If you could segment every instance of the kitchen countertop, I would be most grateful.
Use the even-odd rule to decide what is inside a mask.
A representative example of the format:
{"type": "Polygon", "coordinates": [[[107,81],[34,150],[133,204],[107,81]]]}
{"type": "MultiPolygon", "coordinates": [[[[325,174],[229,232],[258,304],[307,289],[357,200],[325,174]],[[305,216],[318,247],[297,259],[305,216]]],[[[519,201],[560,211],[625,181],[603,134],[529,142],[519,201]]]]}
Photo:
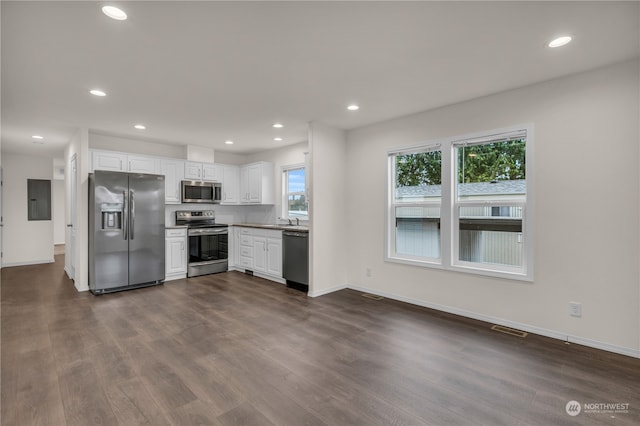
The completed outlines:
{"type": "Polygon", "coordinates": [[[187,227],[187,225],[175,225],[171,226],[165,226],[165,229],[186,229],[187,227]]]}
{"type": "Polygon", "coordinates": [[[302,225],[275,224],[265,224],[243,223],[236,223],[231,225],[233,226],[244,227],[264,229],[284,230],[291,230],[301,232],[308,232],[309,230],[308,226],[302,225]]]}

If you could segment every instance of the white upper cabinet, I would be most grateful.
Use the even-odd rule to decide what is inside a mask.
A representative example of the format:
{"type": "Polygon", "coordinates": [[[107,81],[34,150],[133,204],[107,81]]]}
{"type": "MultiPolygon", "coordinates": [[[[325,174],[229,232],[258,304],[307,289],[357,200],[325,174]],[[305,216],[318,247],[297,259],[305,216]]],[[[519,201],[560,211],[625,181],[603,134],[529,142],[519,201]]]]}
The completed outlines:
{"type": "Polygon", "coordinates": [[[222,204],[235,204],[239,202],[238,193],[239,195],[239,167],[234,165],[223,165],[223,170],[222,189],[223,193],[222,204]]]}
{"type": "Polygon", "coordinates": [[[202,180],[202,163],[196,162],[186,161],[184,164],[184,175],[185,179],[198,180],[202,180]]]}
{"type": "Polygon", "coordinates": [[[181,204],[181,182],[184,178],[184,161],[166,159],[161,161],[161,172],[165,177],[165,204],[181,204]]]}
{"type": "Polygon", "coordinates": [[[223,165],[219,164],[215,164],[203,163],[203,180],[209,181],[222,182],[223,180],[223,165]]]}
{"type": "Polygon", "coordinates": [[[206,163],[169,158],[163,158],[109,151],[91,150],[91,171],[100,170],[155,174],[161,174],[165,176],[165,204],[181,204],[181,180],[213,181],[222,183],[222,204],[259,204],[270,205],[275,204],[275,173],[274,164],[270,162],[257,162],[241,166],[212,163],[206,163]]]}
{"type": "Polygon", "coordinates": [[[137,173],[158,174],[160,171],[160,163],[158,159],[150,157],[144,156],[136,156],[128,155],[128,160],[127,162],[128,166],[127,171],[137,173]]]}
{"type": "Polygon", "coordinates": [[[127,171],[127,154],[105,151],[93,151],[91,154],[91,171],[101,170],[112,171],[127,171]]]}
{"type": "Polygon", "coordinates": [[[275,204],[274,171],[274,167],[273,163],[267,162],[259,162],[246,165],[240,167],[240,202],[254,204],[275,204]]]}
{"type": "Polygon", "coordinates": [[[184,171],[185,179],[211,181],[222,182],[223,178],[223,165],[219,164],[205,163],[189,161],[185,161],[184,171]]]}
{"type": "Polygon", "coordinates": [[[91,171],[101,170],[140,173],[156,174],[160,172],[160,162],[157,158],[140,155],[132,155],[124,153],[105,151],[96,151],[91,151],[91,171]]]}

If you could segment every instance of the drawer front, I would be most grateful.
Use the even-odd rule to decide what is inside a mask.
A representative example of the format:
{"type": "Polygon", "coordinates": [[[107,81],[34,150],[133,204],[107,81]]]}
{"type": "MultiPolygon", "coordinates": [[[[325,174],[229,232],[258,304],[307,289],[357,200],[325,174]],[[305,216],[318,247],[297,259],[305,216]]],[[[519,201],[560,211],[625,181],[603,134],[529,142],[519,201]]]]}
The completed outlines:
{"type": "Polygon", "coordinates": [[[240,248],[240,256],[243,257],[247,257],[252,258],[253,256],[253,247],[247,247],[243,246],[241,247],[240,248]]]}
{"type": "Polygon", "coordinates": [[[166,237],[183,237],[187,235],[187,230],[185,229],[166,229],[165,232],[166,237]]]}
{"type": "Polygon", "coordinates": [[[240,245],[243,245],[252,246],[252,240],[251,236],[241,235],[239,239],[240,243],[240,245]]]}
{"type": "Polygon", "coordinates": [[[252,233],[252,229],[248,228],[244,228],[240,227],[239,230],[240,235],[249,235],[249,237],[252,233]]]}
{"type": "Polygon", "coordinates": [[[281,239],[282,237],[282,231],[280,230],[264,229],[255,229],[253,235],[254,236],[258,236],[268,238],[272,238],[281,239]]]}
{"type": "Polygon", "coordinates": [[[239,263],[241,267],[246,268],[252,268],[253,266],[253,259],[249,257],[247,257],[241,256],[240,259],[239,263]]]}

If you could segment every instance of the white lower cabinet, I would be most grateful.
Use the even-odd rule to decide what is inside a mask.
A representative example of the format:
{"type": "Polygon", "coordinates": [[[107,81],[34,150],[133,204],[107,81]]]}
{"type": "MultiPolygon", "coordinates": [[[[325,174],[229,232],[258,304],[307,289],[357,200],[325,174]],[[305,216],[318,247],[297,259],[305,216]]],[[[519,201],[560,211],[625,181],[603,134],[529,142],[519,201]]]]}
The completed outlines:
{"type": "Polygon", "coordinates": [[[182,228],[178,229],[165,229],[165,248],[166,252],[165,267],[165,281],[186,278],[187,272],[187,228],[182,228]]]}
{"type": "Polygon", "coordinates": [[[266,272],[267,256],[267,240],[265,237],[255,236],[253,238],[254,268],[254,271],[262,272],[266,272]]]}
{"type": "Polygon", "coordinates": [[[238,228],[238,264],[241,268],[246,269],[252,270],[254,262],[252,230],[249,228],[238,228]]]}
{"type": "Polygon", "coordinates": [[[234,262],[233,268],[242,271],[252,271],[255,275],[263,277],[277,282],[284,283],[282,275],[282,231],[256,228],[235,227],[234,240],[236,258],[234,262]]]}
{"type": "Polygon", "coordinates": [[[278,230],[279,234],[278,238],[267,238],[267,248],[266,271],[267,274],[277,276],[281,278],[283,277],[282,245],[282,232],[278,230]]]}

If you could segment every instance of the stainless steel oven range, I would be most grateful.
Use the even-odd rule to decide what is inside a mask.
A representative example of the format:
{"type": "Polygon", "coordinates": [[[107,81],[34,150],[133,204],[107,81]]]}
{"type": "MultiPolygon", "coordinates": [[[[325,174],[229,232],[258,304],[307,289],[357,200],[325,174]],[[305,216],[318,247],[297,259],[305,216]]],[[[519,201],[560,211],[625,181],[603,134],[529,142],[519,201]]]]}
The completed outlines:
{"type": "Polygon", "coordinates": [[[191,277],[228,271],[228,225],[224,224],[219,224],[215,222],[215,212],[212,210],[205,210],[201,211],[176,211],[176,225],[186,225],[188,237],[188,267],[187,276],[191,277]]]}

